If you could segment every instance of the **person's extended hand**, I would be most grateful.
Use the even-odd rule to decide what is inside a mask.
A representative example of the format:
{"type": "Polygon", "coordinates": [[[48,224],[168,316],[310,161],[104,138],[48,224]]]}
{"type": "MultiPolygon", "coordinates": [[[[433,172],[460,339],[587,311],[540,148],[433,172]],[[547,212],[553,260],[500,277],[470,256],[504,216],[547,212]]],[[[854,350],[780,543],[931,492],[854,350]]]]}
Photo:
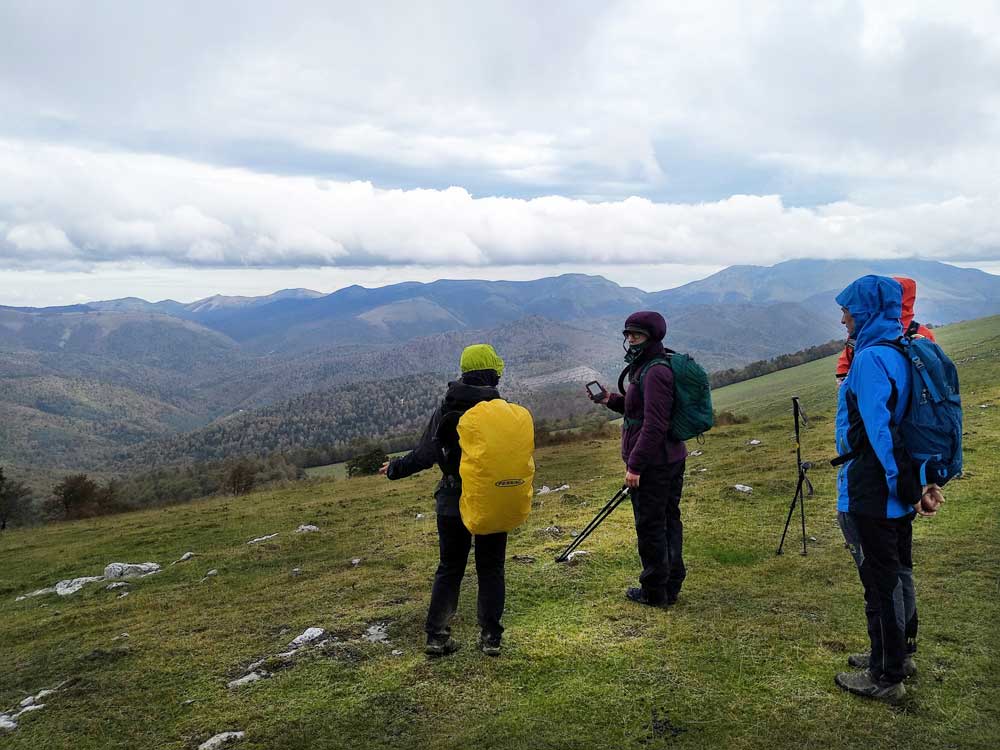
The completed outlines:
{"type": "Polygon", "coordinates": [[[390,461],[387,461],[383,463],[383,464],[379,469],[379,474],[384,476],[387,475],[387,471],[389,466],[390,461]]]}
{"type": "Polygon", "coordinates": [[[919,502],[914,506],[918,514],[926,517],[930,517],[935,515],[944,501],[942,490],[938,485],[933,484],[923,486],[923,493],[919,502]]]}
{"type": "Polygon", "coordinates": [[[628,488],[633,489],[638,488],[640,483],[640,475],[633,472],[627,468],[625,476],[625,484],[628,488]]]}
{"type": "Polygon", "coordinates": [[[610,397],[610,393],[602,384],[602,394],[598,397],[592,397],[589,391],[585,386],[585,391],[589,399],[595,403],[605,405],[608,403],[610,397]]]}

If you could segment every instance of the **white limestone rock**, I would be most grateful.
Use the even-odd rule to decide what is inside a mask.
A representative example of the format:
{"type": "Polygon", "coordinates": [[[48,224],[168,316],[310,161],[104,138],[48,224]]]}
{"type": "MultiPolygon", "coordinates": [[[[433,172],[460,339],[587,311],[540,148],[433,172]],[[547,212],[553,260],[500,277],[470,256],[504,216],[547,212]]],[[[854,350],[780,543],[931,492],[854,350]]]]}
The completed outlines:
{"type": "Polygon", "coordinates": [[[317,641],[325,636],[326,632],[324,629],[316,627],[310,627],[288,644],[289,649],[294,650],[306,645],[317,641]]]}
{"type": "Polygon", "coordinates": [[[309,524],[303,524],[297,528],[295,533],[314,533],[320,531],[319,527],[309,524]]]}
{"type": "Polygon", "coordinates": [[[261,543],[269,540],[274,538],[278,536],[280,532],[275,533],[271,534],[249,540],[246,545],[253,545],[261,543]]]}
{"type": "Polygon", "coordinates": [[[368,627],[362,637],[362,639],[370,643],[388,643],[388,623],[375,623],[368,627]]]}
{"type": "Polygon", "coordinates": [[[271,676],[270,673],[263,670],[257,671],[255,670],[242,677],[228,683],[227,687],[231,690],[234,690],[267,678],[271,676]]]}
{"type": "Polygon", "coordinates": [[[198,750],[217,750],[226,744],[243,739],[246,734],[242,731],[226,732],[217,734],[208,740],[198,746],[198,750]]]}
{"type": "Polygon", "coordinates": [[[92,577],[83,577],[60,581],[55,586],[55,593],[60,596],[68,596],[74,594],[88,584],[91,583],[105,580],[104,576],[96,576],[92,577]]]}
{"type": "Polygon", "coordinates": [[[104,577],[108,579],[122,579],[142,577],[160,572],[161,568],[160,565],[154,562],[136,563],[123,563],[113,562],[106,566],[104,573],[104,577]]]}
{"type": "Polygon", "coordinates": [[[26,599],[45,595],[56,592],[56,588],[54,586],[37,590],[28,594],[16,597],[15,601],[21,601],[26,599]]]}
{"type": "Polygon", "coordinates": [[[745,494],[750,494],[753,492],[753,488],[747,485],[741,484],[735,484],[734,489],[739,492],[745,494]]]}
{"type": "Polygon", "coordinates": [[[171,563],[171,565],[175,565],[186,561],[191,559],[195,556],[194,553],[189,551],[185,553],[177,560],[171,563]]]}

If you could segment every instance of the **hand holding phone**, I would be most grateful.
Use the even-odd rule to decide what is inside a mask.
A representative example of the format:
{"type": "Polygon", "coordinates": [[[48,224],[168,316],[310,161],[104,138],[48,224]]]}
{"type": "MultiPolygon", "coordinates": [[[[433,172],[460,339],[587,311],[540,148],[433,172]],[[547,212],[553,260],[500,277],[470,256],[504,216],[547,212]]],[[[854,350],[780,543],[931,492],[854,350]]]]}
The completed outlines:
{"type": "Polygon", "coordinates": [[[590,381],[586,386],[588,394],[592,401],[599,403],[604,403],[607,399],[607,390],[597,381],[590,381]]]}

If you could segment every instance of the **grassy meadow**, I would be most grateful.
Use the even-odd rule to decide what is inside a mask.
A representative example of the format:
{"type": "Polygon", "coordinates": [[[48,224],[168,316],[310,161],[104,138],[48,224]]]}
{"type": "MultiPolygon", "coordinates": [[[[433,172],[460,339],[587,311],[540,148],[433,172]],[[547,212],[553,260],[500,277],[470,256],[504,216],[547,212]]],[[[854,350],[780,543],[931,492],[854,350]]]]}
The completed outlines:
{"type": "Polygon", "coordinates": [[[688,462],[683,508],[688,576],[679,604],[667,610],[640,607],[622,598],[639,573],[630,508],[626,502],[582,547],[590,553],[571,566],[552,560],[620,485],[623,473],[615,440],[585,441],[538,450],[536,487],[570,485],[568,491],[539,496],[530,520],[509,538],[504,653],[494,660],[476,652],[475,575],[467,577],[454,633],[464,646],[455,656],[432,661],[422,654],[422,628],[437,551],[432,499],[435,471],[392,484],[381,478],[315,477],[283,488],[106,518],[4,532],[0,545],[0,714],[42,689],[70,681],[0,739],[3,749],[193,748],[218,732],[243,731],[246,737],[228,747],[250,750],[306,748],[567,748],[995,748],[1000,746],[1000,689],[997,624],[1000,619],[1000,538],[997,453],[1000,448],[1000,317],[942,328],[939,339],[960,365],[966,408],[966,477],[949,484],[941,514],[916,521],[914,551],[921,629],[917,676],[909,683],[906,701],[894,708],[842,693],[832,682],[849,653],[866,648],[861,585],[836,525],[832,437],[835,388],[831,358],[719,390],[715,407],[752,417],[749,423],[713,429],[688,462]],[[774,555],[796,480],[790,402],[798,394],[811,420],[802,442],[817,494],[807,499],[808,555],[801,556],[799,527],[792,526],[785,556],[774,555]],[[112,561],[161,563],[163,573],[133,582],[127,598],[97,582],[70,596],[14,597],[76,576],[97,575],[112,561]],[[283,666],[274,659],[274,676],[234,691],[226,687],[253,662],[277,653],[308,627],[322,627],[337,637],[283,666]],[[386,624],[389,644],[360,638],[372,624],[386,624]],[[299,524],[316,524],[320,533],[295,534],[299,524]],[[278,537],[250,547],[247,540],[277,532],[278,537]],[[748,497],[732,489],[735,482],[754,487],[748,497]],[[190,550],[194,559],[169,565],[190,550]]]}

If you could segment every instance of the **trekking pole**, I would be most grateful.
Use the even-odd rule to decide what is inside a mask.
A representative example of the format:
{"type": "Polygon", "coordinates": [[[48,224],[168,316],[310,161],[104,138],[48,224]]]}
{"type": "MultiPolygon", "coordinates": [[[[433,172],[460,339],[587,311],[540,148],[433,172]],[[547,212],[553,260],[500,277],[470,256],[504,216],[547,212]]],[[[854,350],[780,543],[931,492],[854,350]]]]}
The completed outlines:
{"type": "Polygon", "coordinates": [[[776,552],[777,556],[783,554],[783,546],[796,504],[800,504],[802,539],[802,555],[807,555],[806,540],[805,505],[806,487],[809,495],[813,495],[813,487],[807,476],[807,472],[813,465],[809,462],[803,462],[801,454],[800,421],[800,414],[803,422],[808,424],[808,420],[800,406],[798,397],[792,397],[793,406],[796,453],[798,473],[798,479],[796,489],[791,503],[779,546],[776,552]]]}
{"type": "Polygon", "coordinates": [[[629,494],[629,488],[624,484],[618,491],[567,547],[562,553],[555,558],[555,562],[563,562],[569,559],[569,555],[614,511],[629,494]]]}

